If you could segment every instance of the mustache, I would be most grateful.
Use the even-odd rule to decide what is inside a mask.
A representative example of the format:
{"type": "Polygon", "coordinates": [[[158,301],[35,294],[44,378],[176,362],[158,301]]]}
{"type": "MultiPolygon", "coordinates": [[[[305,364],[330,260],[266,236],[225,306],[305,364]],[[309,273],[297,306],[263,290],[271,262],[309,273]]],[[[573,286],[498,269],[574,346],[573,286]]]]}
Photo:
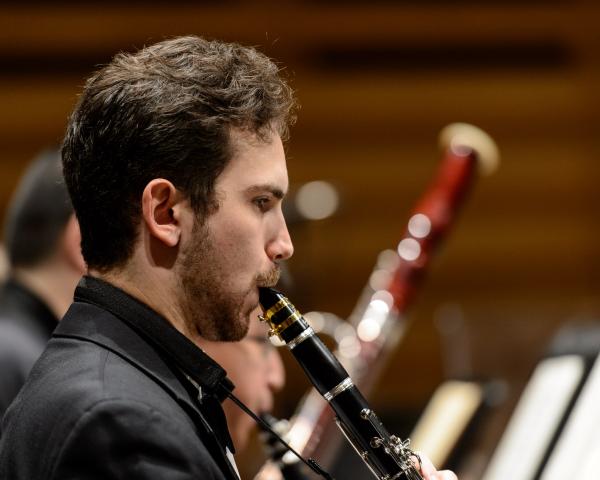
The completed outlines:
{"type": "Polygon", "coordinates": [[[258,274],[256,278],[256,283],[258,287],[274,287],[279,280],[281,273],[281,268],[277,265],[273,267],[273,268],[266,272],[258,274]]]}

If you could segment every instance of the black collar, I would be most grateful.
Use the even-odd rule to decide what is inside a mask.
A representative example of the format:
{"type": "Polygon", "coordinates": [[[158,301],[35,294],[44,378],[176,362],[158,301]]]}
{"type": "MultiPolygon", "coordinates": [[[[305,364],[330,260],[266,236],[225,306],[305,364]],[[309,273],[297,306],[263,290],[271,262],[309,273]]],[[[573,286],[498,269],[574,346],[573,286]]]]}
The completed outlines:
{"type": "Polygon", "coordinates": [[[201,387],[203,393],[209,393],[214,395],[222,401],[234,387],[233,383],[226,377],[226,371],[192,342],[173,327],[168,321],[153,310],[130,295],[106,282],[94,277],[84,276],[75,290],[75,301],[93,304],[113,314],[132,328],[155,348],[170,359],[185,374],[201,387]]]}

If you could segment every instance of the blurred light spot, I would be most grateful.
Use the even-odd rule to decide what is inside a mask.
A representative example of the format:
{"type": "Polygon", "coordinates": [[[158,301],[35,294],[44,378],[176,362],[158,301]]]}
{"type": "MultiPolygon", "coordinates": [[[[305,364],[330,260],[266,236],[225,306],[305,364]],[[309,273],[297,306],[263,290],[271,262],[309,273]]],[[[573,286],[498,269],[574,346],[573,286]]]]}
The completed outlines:
{"type": "Polygon", "coordinates": [[[288,434],[288,442],[292,447],[296,449],[303,449],[312,434],[313,428],[309,420],[298,416],[296,420],[293,424],[288,434]]]}
{"type": "Polygon", "coordinates": [[[315,181],[304,184],[298,191],[295,200],[297,210],[304,216],[309,219],[316,220],[326,218],[330,216],[337,210],[339,199],[337,191],[330,183],[322,181],[315,181]]]}
{"type": "Polygon", "coordinates": [[[412,261],[418,258],[421,252],[421,248],[419,244],[416,239],[410,238],[406,238],[401,241],[398,246],[398,253],[403,259],[408,261],[412,261]]]}
{"type": "Polygon", "coordinates": [[[338,325],[337,325],[334,331],[334,338],[339,345],[344,338],[351,337],[355,337],[355,331],[353,326],[346,322],[342,322],[338,325]]]}
{"type": "Polygon", "coordinates": [[[369,307],[377,313],[381,315],[387,315],[387,313],[389,313],[390,308],[386,302],[380,299],[375,299],[370,302],[369,307]]]}
{"type": "Polygon", "coordinates": [[[387,270],[384,269],[374,270],[369,279],[369,285],[371,289],[375,290],[379,290],[384,289],[388,287],[391,281],[392,277],[391,273],[387,270]]]}
{"type": "Polygon", "coordinates": [[[316,333],[323,331],[325,324],[325,319],[323,314],[319,312],[308,312],[303,315],[308,322],[316,333]]]}
{"type": "Polygon", "coordinates": [[[338,345],[338,350],[340,354],[346,358],[353,358],[357,357],[360,353],[361,347],[360,342],[353,335],[352,337],[346,337],[341,340],[338,345]]]}
{"type": "Polygon", "coordinates": [[[391,249],[387,249],[379,253],[377,260],[377,268],[386,270],[391,271],[395,269],[399,264],[400,260],[396,251],[391,249]]]}
{"type": "Polygon", "coordinates": [[[357,328],[357,334],[360,339],[365,342],[370,342],[376,339],[379,335],[381,331],[381,327],[376,319],[369,317],[365,317],[359,324],[357,328]]]}
{"type": "Polygon", "coordinates": [[[287,344],[277,335],[273,335],[269,337],[269,339],[272,345],[279,348],[280,347],[284,346],[287,344]]]}
{"type": "Polygon", "coordinates": [[[387,308],[387,312],[386,313],[390,310],[394,302],[394,298],[392,294],[388,291],[383,289],[377,291],[372,295],[371,300],[373,301],[377,300],[382,301],[386,304],[387,308]]]}
{"type": "Polygon", "coordinates": [[[425,238],[430,233],[431,229],[431,222],[429,218],[424,214],[418,213],[411,217],[408,223],[408,230],[413,237],[418,238],[425,238]]]}

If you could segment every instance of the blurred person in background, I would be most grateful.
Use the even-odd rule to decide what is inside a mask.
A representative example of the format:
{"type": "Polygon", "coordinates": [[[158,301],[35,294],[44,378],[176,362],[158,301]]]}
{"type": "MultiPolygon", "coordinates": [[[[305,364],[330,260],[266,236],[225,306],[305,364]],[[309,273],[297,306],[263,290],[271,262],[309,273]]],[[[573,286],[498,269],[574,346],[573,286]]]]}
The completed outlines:
{"type": "MultiPolygon", "coordinates": [[[[257,316],[263,312],[256,310],[250,317],[248,334],[239,343],[212,342],[202,339],[197,344],[224,368],[235,385],[235,395],[256,414],[270,413],[273,406],[273,394],[283,388],[285,380],[285,373],[280,354],[268,338],[266,325],[258,320],[257,316]]],[[[223,405],[230,433],[237,452],[245,449],[252,431],[256,428],[255,421],[231,401],[226,400],[223,405]]]]}
{"type": "Polygon", "coordinates": [[[21,180],[9,205],[4,226],[4,239],[8,261],[7,278],[0,292],[0,418],[23,384],[32,366],[43,350],[59,320],[65,313],[72,300],[74,289],[85,268],[80,249],[80,236],[79,229],[62,175],[59,152],[52,150],[44,153],[34,160],[21,180]]]}

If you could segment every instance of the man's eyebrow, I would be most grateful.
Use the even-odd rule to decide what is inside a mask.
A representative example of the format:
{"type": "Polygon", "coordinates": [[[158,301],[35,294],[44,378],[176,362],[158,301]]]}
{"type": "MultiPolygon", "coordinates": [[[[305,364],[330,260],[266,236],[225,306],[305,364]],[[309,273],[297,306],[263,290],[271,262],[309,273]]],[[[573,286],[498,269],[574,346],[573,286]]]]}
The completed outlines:
{"type": "Polygon", "coordinates": [[[271,193],[275,197],[278,199],[283,199],[287,193],[277,186],[270,184],[263,184],[259,185],[253,185],[246,190],[250,193],[259,193],[267,191],[271,193]]]}

